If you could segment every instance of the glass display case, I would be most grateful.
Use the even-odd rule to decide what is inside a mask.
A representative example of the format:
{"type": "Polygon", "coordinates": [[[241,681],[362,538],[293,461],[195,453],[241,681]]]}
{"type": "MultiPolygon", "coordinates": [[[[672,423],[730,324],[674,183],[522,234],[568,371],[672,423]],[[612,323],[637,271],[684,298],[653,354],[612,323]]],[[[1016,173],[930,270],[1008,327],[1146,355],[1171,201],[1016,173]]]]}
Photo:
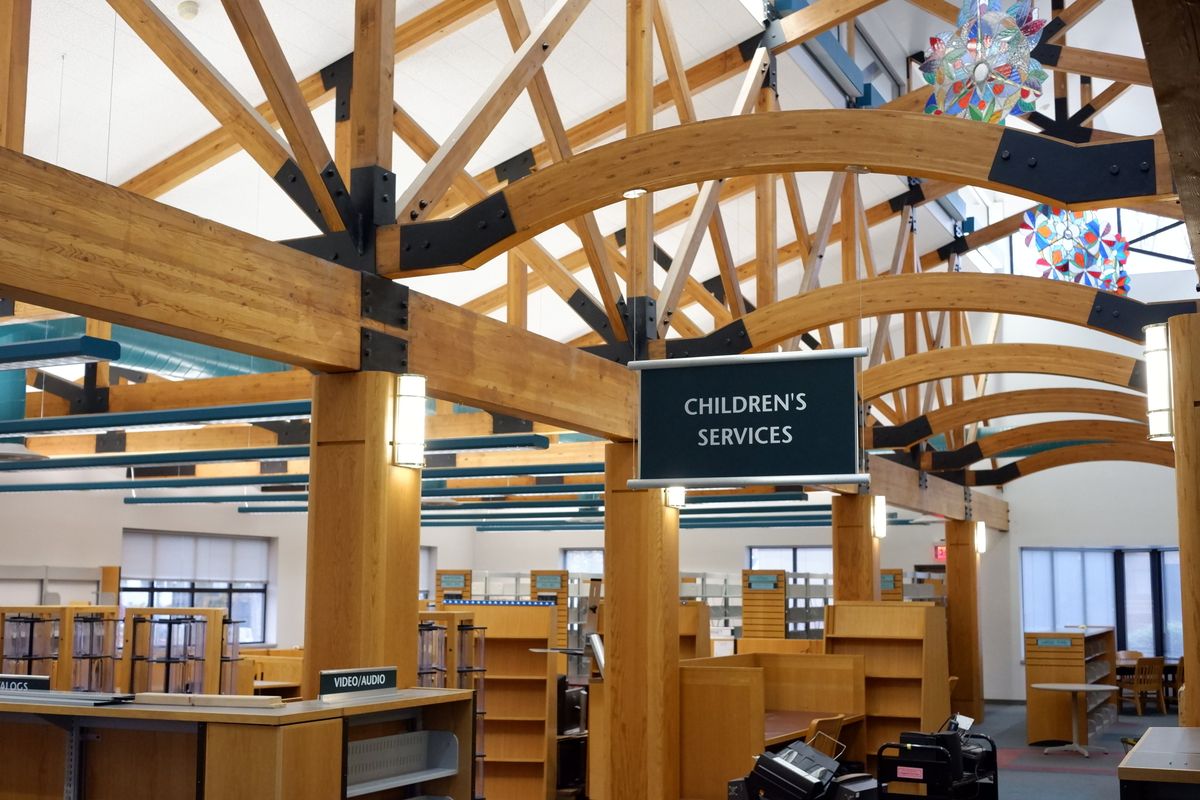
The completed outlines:
{"type": "Polygon", "coordinates": [[[446,668],[446,627],[432,622],[420,622],[418,626],[418,686],[430,688],[447,688],[446,668]]]}
{"type": "Polygon", "coordinates": [[[115,685],[115,672],[117,657],[118,621],[110,615],[91,613],[77,613],[73,619],[71,690],[76,691],[101,692],[113,692],[115,685]]]}
{"type": "Polygon", "coordinates": [[[4,616],[3,664],[0,672],[8,674],[51,676],[58,656],[60,623],[59,617],[40,616],[36,614],[16,614],[4,616]]]}

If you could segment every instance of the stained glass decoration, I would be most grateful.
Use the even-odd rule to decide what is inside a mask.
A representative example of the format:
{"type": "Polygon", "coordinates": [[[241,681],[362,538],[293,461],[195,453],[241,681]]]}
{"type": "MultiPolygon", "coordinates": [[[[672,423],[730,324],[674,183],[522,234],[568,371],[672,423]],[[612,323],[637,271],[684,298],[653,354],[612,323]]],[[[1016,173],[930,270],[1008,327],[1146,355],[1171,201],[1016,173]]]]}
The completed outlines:
{"type": "Polygon", "coordinates": [[[1045,268],[1044,276],[1051,279],[1069,281],[1123,295],[1128,293],[1131,287],[1131,280],[1125,268],[1129,252],[1128,242],[1120,233],[1110,236],[1111,226],[1103,226],[1094,212],[1058,209],[1043,204],[1026,212],[1021,227],[1026,233],[1026,244],[1035,248],[1039,254],[1038,265],[1045,268]]]}
{"type": "Polygon", "coordinates": [[[955,116],[978,121],[1001,123],[1010,114],[1023,114],[1034,110],[1043,82],[1048,76],[1031,52],[1037,44],[1046,21],[1037,19],[1033,0],[965,0],[957,22],[957,29],[931,38],[927,56],[920,68],[924,79],[935,88],[925,107],[926,114],[955,116]]]}

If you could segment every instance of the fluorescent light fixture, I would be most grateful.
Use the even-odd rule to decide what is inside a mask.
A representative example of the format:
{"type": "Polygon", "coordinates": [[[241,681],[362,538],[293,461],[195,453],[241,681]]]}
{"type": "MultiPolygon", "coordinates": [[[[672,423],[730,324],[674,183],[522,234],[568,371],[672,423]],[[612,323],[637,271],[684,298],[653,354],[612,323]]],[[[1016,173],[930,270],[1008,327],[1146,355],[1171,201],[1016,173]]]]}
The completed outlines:
{"type": "Polygon", "coordinates": [[[681,486],[671,486],[664,489],[665,501],[665,505],[672,508],[681,509],[686,505],[687,491],[685,487],[681,486]]]}
{"type": "Polygon", "coordinates": [[[114,341],[87,336],[38,340],[0,345],[0,370],[22,369],[117,360],[121,354],[120,344],[114,341]]]}
{"type": "Polygon", "coordinates": [[[987,552],[987,534],[986,523],[982,521],[975,522],[974,543],[976,553],[983,554],[987,552]]]}
{"type": "Polygon", "coordinates": [[[393,461],[397,466],[423,468],[425,460],[426,387],[426,376],[411,374],[403,374],[398,377],[395,404],[394,431],[394,450],[393,461]]]}
{"type": "Polygon", "coordinates": [[[1173,418],[1173,396],[1170,342],[1167,323],[1158,323],[1144,327],[1145,340],[1144,351],[1147,385],[1147,413],[1150,441],[1174,441],[1173,418]]]}
{"type": "Polygon", "coordinates": [[[641,187],[634,187],[623,192],[622,196],[624,199],[631,200],[637,199],[644,196],[648,193],[648,189],[641,187]]]}
{"type": "Polygon", "coordinates": [[[886,497],[881,495],[872,496],[872,535],[877,539],[881,539],[886,538],[888,518],[886,497]]]}

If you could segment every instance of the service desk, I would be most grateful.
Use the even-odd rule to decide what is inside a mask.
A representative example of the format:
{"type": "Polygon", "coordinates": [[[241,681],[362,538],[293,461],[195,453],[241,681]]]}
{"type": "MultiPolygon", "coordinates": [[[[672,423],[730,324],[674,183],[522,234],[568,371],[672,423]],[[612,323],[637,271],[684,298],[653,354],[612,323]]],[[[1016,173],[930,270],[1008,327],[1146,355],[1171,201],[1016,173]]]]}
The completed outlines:
{"type": "Polygon", "coordinates": [[[1163,728],[1148,729],[1131,751],[1125,756],[1118,768],[1121,800],[1193,800],[1200,795],[1200,728],[1163,728]]]}
{"type": "MultiPolygon", "coordinates": [[[[408,747],[431,738],[401,736],[419,731],[448,732],[458,739],[457,756],[428,772],[420,785],[427,794],[469,799],[472,783],[473,693],[459,690],[407,689],[388,695],[332,702],[302,701],[271,708],[245,708],[124,704],[101,706],[58,705],[39,701],[32,692],[27,699],[0,699],[0,800],[85,797],[89,800],[145,799],[252,800],[279,798],[314,800],[368,795],[378,786],[403,786],[404,776],[361,775],[348,752],[371,747],[408,747]]],[[[435,733],[438,742],[448,741],[444,733],[435,733]]]]}

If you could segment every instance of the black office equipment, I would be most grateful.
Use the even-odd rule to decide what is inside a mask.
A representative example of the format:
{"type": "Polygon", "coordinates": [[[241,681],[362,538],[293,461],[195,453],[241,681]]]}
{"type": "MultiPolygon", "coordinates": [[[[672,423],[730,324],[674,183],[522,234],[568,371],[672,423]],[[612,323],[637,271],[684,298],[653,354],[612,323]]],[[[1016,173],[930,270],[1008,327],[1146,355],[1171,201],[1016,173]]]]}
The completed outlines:
{"type": "Polygon", "coordinates": [[[859,774],[836,776],[839,769],[839,761],[823,754],[801,741],[797,741],[774,753],[764,753],[757,757],[754,768],[746,778],[729,782],[728,797],[732,800],[875,800],[877,783],[871,776],[859,774]]]}
{"type": "Polygon", "coordinates": [[[929,733],[901,733],[901,742],[884,744],[878,750],[877,768],[881,797],[888,797],[888,785],[896,783],[920,784],[925,787],[927,797],[933,800],[998,800],[998,779],[995,742],[985,735],[963,733],[952,726],[952,730],[929,733]]]}

